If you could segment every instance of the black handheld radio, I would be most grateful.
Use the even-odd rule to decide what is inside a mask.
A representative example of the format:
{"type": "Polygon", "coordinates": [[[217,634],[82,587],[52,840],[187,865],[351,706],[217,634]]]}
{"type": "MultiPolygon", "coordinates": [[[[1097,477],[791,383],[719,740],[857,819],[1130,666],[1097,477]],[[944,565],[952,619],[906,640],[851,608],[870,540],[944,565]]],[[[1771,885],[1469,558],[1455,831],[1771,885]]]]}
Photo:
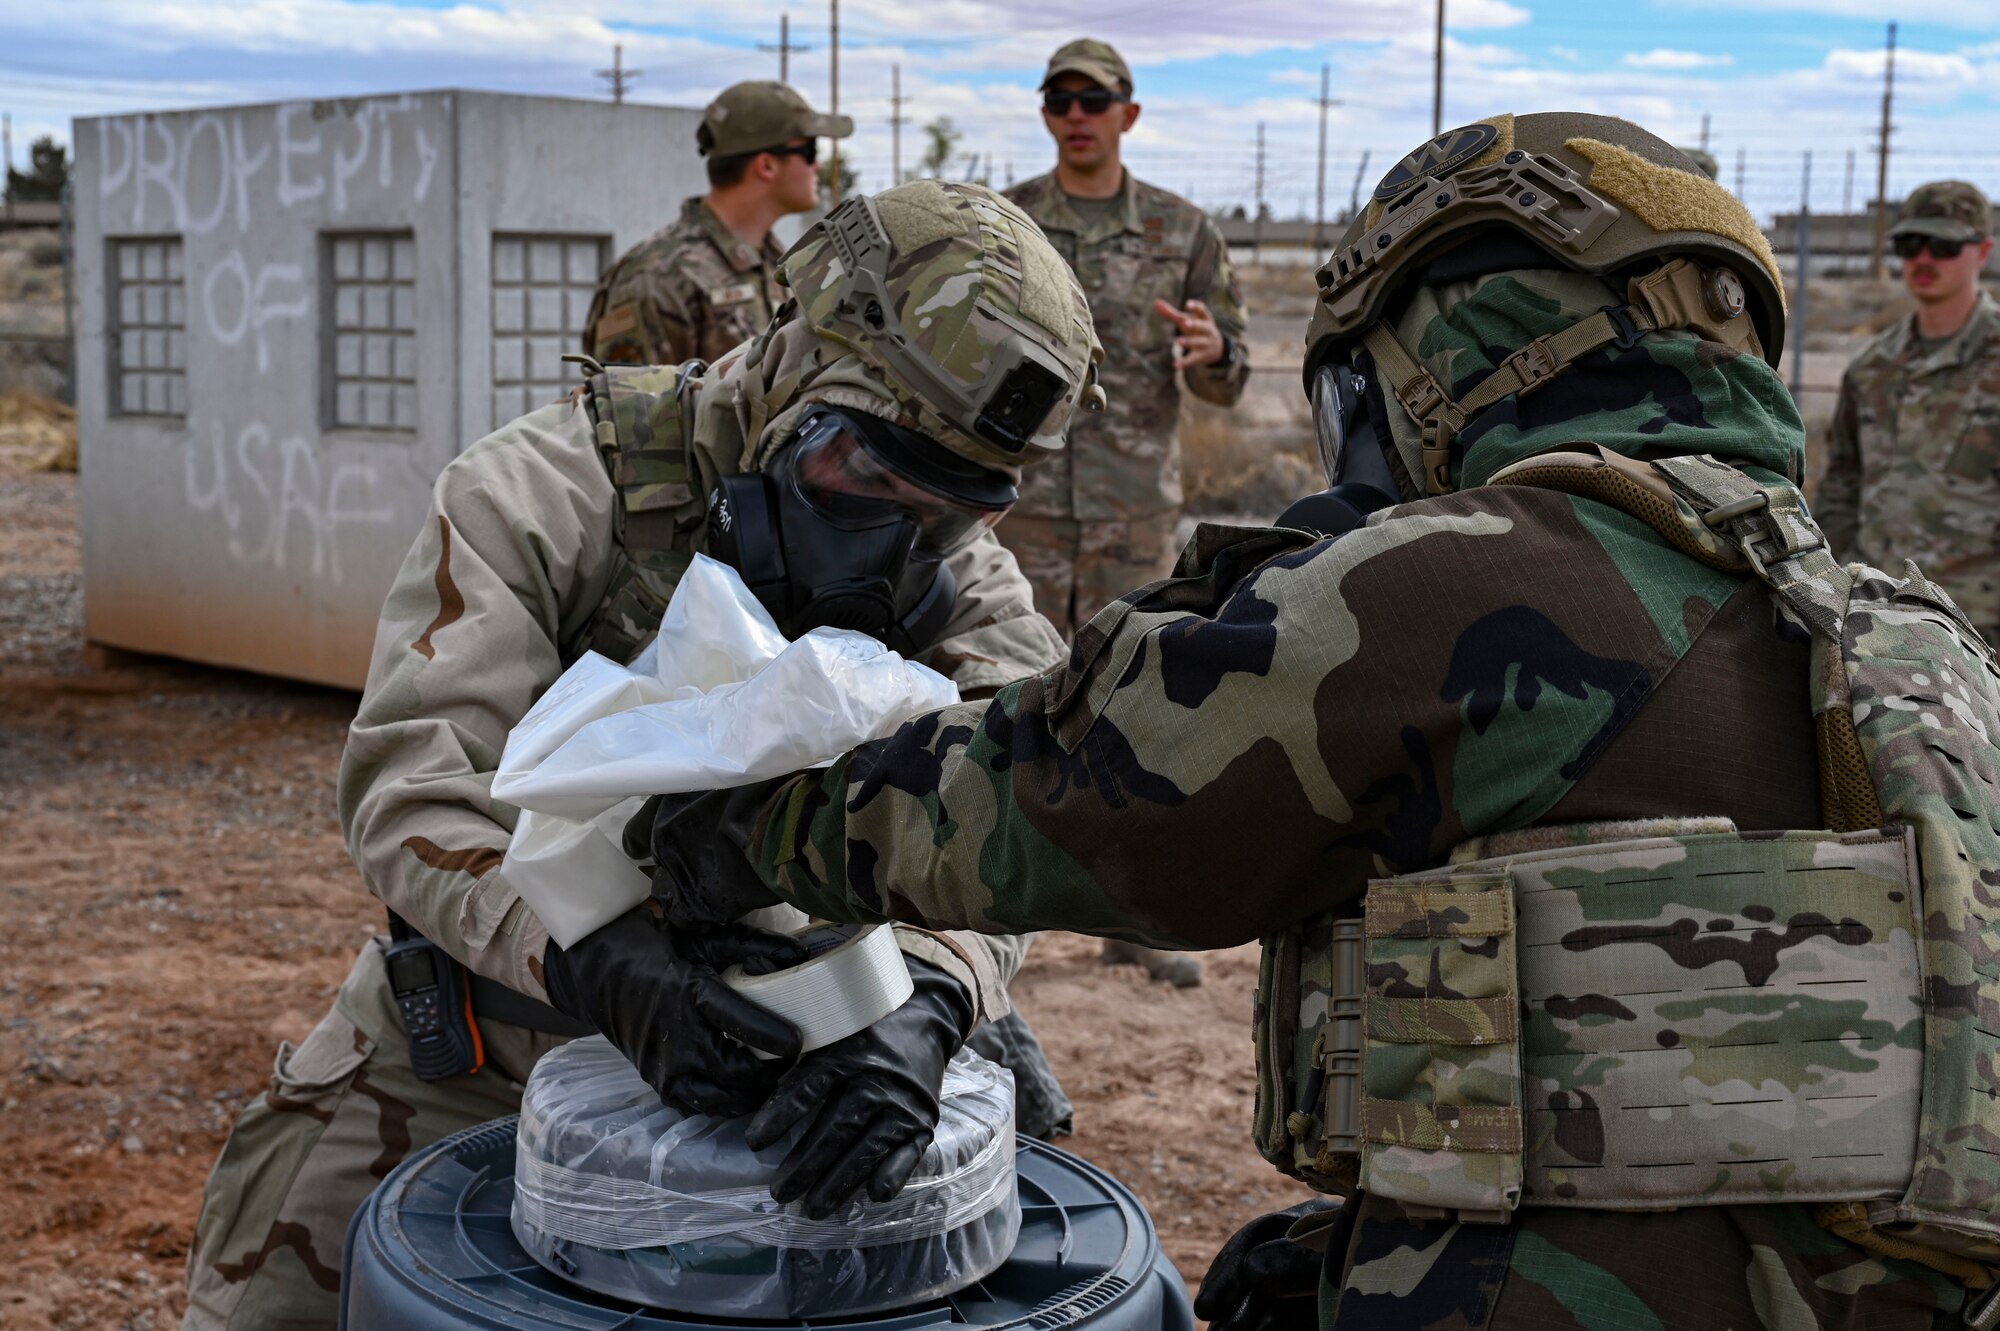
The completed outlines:
{"type": "Polygon", "coordinates": [[[473,1015],[466,969],[446,952],[391,913],[392,942],[385,952],[388,978],[409,1040],[412,1069],[421,1080],[432,1081],[477,1072],[484,1064],[483,1046],[473,1015]]]}

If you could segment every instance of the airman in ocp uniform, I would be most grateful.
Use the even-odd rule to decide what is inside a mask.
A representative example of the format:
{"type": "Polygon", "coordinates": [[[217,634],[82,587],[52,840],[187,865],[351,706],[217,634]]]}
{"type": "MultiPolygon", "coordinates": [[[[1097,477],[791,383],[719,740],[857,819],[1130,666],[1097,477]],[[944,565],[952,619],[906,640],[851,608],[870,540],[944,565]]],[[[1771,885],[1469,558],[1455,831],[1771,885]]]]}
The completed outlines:
{"type": "Polygon", "coordinates": [[[808,211],[819,205],[818,139],[839,139],[854,132],[851,117],[818,114],[798,92],[779,82],[751,81],[730,86],[706,108],[696,139],[711,183],[708,194],[686,200],[680,218],[628,250],[601,278],[586,320],[581,349],[604,364],[675,365],[690,359],[713,360],[765,329],[780,299],[776,276],[783,249],[770,230],[782,216],[808,211]]]}
{"type": "MultiPolygon", "coordinates": [[[[1179,422],[1181,388],[1217,406],[1233,406],[1248,383],[1247,316],[1220,233],[1197,205],[1138,179],[1122,166],[1120,142],[1140,116],[1130,67],[1108,42],[1079,38],[1051,56],[1041,88],[1043,120],[1059,151],[1055,170],[1010,188],[1006,195],[1035,219],[1080,277],[1106,348],[1107,412],[1077,422],[1068,451],[1026,481],[1021,500],[998,533],[1034,586],[1037,606],[1067,637],[1118,596],[1168,573],[1178,552],[1183,493],[1179,422]]],[[[1105,945],[1105,961],[1143,963],[1155,979],[1185,987],[1201,982],[1199,960],[1115,941],[1105,945]]]]}
{"type": "Polygon", "coordinates": [[[1815,514],[1842,557],[1876,563],[1895,558],[1915,558],[1953,597],[1990,639],[2000,640],[2000,417],[2000,304],[1980,287],[1980,275],[1993,250],[1991,206],[1982,191],[1964,181],[1938,181],[1913,190],[1890,234],[1905,286],[1918,302],[1914,313],[1876,337],[1845,370],[1830,432],[1827,470],[1815,502],[1815,514]]]}

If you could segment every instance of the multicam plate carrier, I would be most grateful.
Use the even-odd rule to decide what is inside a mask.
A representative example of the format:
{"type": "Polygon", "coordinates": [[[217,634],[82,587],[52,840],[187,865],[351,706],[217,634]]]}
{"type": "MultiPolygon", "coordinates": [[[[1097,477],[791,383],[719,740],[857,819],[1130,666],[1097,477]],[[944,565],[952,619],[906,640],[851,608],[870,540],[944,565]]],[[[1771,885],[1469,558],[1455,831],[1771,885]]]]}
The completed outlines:
{"type": "Polygon", "coordinates": [[[2000,912],[2000,674],[1992,652],[1945,593],[1908,564],[1905,577],[1834,563],[1794,488],[1759,482],[1706,456],[1637,464],[1562,454],[1505,483],[1548,485],[1638,510],[1690,554],[1758,575],[1811,635],[1825,830],[1743,833],[1721,818],[1527,829],[1464,846],[1447,866],[1369,884],[1360,918],[1317,917],[1265,941],[1259,996],[1257,1143],[1276,1166],[1329,1192],[1362,1188],[1413,1207],[1502,1222],[1520,1205],[1639,1209],[1766,1201],[1817,1201],[1822,1224],[1875,1249],[1921,1260],[1984,1287],[2000,1259],[2000,933],[1990,921],[2000,912]]]}

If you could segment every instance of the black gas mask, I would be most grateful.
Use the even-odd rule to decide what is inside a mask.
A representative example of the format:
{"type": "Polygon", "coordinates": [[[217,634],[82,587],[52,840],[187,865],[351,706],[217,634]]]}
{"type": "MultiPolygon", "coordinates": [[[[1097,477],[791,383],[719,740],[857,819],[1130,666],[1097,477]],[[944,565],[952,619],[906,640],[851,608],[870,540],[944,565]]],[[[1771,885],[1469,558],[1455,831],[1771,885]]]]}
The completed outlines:
{"type": "Polygon", "coordinates": [[[1373,384],[1373,363],[1363,350],[1350,362],[1322,365],[1314,376],[1312,407],[1317,447],[1329,488],[1295,501],[1278,519],[1276,525],[1336,537],[1363,525],[1369,514],[1404,501],[1390,457],[1385,410],[1378,387],[1373,384]]]}
{"type": "Polygon", "coordinates": [[[709,496],[710,554],[736,569],[788,638],[796,638],[815,627],[848,628],[873,636],[907,657],[935,644],[958,599],[956,583],[944,561],[996,524],[1018,497],[1009,478],[959,457],[927,437],[864,412],[819,406],[809,412],[765,472],[724,477],[709,496]]]}

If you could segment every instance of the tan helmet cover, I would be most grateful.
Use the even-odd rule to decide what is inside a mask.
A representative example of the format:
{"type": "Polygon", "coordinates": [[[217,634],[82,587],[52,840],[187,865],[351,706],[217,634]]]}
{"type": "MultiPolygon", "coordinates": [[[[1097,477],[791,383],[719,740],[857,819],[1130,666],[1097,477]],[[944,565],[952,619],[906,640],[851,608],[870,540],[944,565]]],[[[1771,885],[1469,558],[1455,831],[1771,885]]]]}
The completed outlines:
{"type": "Polygon", "coordinates": [[[797,314],[820,337],[850,350],[890,388],[900,409],[943,446],[985,467],[1018,468],[1062,449],[1073,411],[1103,405],[1095,370],[1103,355],[1082,289],[1070,269],[1029,216],[991,190],[973,184],[924,180],[845,202],[806,233],[784,258],[780,274],[796,300],[797,314]]]}
{"type": "Polygon", "coordinates": [[[1432,259],[1483,229],[1501,228],[1525,237],[1547,252],[1557,266],[1611,278],[1671,258],[1686,258],[1700,267],[1717,288],[1718,313],[1737,303],[1748,308],[1765,359],[1775,366],[1783,344],[1785,309],[1782,279],[1767,240],[1745,206],[1672,145],[1630,122],[1611,117],[1565,112],[1496,117],[1445,132],[1407,155],[1381,179],[1367,208],[1352,223],[1316,276],[1320,293],[1307,334],[1305,381],[1309,393],[1319,366],[1344,357],[1432,259]]]}

